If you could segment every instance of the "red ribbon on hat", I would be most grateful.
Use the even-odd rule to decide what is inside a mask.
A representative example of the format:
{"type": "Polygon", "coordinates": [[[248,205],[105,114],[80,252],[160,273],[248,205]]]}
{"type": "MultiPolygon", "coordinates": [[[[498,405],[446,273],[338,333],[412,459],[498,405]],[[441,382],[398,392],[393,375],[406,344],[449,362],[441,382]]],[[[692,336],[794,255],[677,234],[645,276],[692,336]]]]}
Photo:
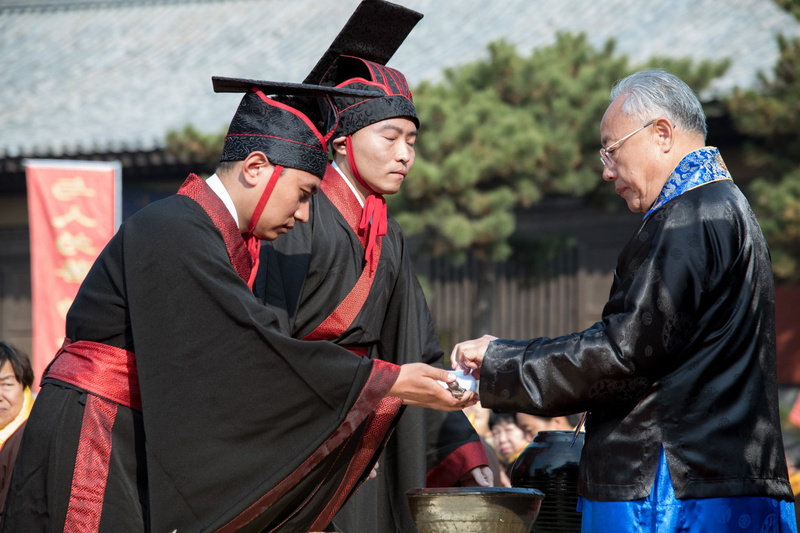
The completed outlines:
{"type": "Polygon", "coordinates": [[[284,167],[280,165],[276,165],[272,174],[251,217],[249,224],[248,232],[244,238],[249,253],[251,257],[251,268],[248,285],[252,290],[257,273],[258,268],[260,261],[260,253],[261,239],[257,238],[253,233],[271,194],[284,167]]]}
{"type": "Polygon", "coordinates": [[[365,259],[370,267],[370,273],[374,272],[377,267],[374,260],[374,251],[378,238],[386,234],[388,228],[386,203],[384,198],[370,187],[361,176],[356,166],[352,145],[351,135],[346,135],[347,158],[349,166],[353,175],[359,183],[372,194],[366,195],[359,228],[360,233],[367,232],[367,241],[365,249],[365,259]]]}

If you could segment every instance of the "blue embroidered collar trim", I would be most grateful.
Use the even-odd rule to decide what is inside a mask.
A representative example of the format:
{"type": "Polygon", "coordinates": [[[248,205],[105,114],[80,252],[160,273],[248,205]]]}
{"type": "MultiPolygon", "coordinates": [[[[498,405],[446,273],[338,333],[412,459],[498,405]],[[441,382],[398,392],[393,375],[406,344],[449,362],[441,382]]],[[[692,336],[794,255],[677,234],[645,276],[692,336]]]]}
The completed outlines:
{"type": "Polygon", "coordinates": [[[674,198],[688,191],[711,182],[725,180],[733,180],[720,154],[719,150],[715,147],[705,147],[687,154],[672,172],[660,194],[653,205],[643,218],[647,218],[653,212],[674,198]]]}

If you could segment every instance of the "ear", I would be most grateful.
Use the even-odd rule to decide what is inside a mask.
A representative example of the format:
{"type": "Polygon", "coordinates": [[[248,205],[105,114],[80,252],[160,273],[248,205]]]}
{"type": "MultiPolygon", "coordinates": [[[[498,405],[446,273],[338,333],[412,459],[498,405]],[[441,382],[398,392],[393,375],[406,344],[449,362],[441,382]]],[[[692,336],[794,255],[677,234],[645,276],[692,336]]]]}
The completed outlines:
{"type": "Polygon", "coordinates": [[[267,157],[263,152],[257,151],[250,153],[243,161],[241,170],[243,178],[248,185],[252,186],[256,185],[262,172],[270,169],[272,165],[267,157]]]}
{"type": "Polygon", "coordinates": [[[347,157],[346,139],[345,135],[337,138],[332,141],[332,145],[334,153],[344,157],[347,157]]]}
{"type": "Polygon", "coordinates": [[[658,143],[661,149],[664,153],[668,153],[675,145],[675,129],[673,124],[666,118],[658,118],[652,127],[658,136],[658,143]]]}

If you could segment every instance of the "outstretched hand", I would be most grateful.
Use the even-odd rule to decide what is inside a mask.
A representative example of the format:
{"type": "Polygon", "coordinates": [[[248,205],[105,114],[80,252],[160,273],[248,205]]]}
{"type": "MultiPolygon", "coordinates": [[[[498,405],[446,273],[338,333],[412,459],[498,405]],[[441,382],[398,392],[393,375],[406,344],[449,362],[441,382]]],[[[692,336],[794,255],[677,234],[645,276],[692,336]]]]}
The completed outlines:
{"type": "Polygon", "coordinates": [[[490,342],[498,338],[490,335],[485,335],[477,339],[462,342],[455,345],[451,354],[451,362],[453,369],[464,368],[473,370],[472,375],[479,379],[483,359],[490,342]]]}
{"type": "Polygon", "coordinates": [[[462,476],[460,482],[462,486],[469,487],[490,487],[494,486],[493,474],[489,466],[484,465],[474,468],[462,476]]]}
{"type": "Polygon", "coordinates": [[[409,363],[400,366],[400,374],[387,395],[389,396],[401,398],[406,405],[413,405],[446,411],[453,411],[460,410],[477,403],[478,397],[476,393],[471,391],[464,392],[460,399],[455,398],[450,390],[444,388],[437,380],[448,383],[456,380],[456,376],[447,370],[435,367],[422,363],[409,363]]]}

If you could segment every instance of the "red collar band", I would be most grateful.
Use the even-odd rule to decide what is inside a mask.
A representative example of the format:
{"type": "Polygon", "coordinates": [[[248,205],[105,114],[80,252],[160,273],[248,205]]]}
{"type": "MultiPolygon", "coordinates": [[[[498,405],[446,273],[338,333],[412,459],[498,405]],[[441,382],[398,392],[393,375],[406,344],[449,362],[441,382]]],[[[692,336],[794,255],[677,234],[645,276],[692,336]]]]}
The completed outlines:
{"type": "Polygon", "coordinates": [[[355,179],[370,193],[365,197],[361,220],[359,226],[359,232],[367,232],[367,239],[365,251],[365,259],[369,264],[371,273],[375,271],[377,267],[374,256],[374,251],[378,238],[386,234],[388,225],[386,203],[384,198],[370,187],[361,176],[356,166],[351,134],[345,137],[348,164],[355,179]]]}
{"type": "Polygon", "coordinates": [[[271,195],[282,172],[284,167],[280,165],[276,165],[250,219],[248,231],[245,237],[246,244],[251,257],[251,270],[248,284],[252,289],[257,272],[260,260],[260,248],[261,240],[253,235],[253,233],[271,195]]]}

